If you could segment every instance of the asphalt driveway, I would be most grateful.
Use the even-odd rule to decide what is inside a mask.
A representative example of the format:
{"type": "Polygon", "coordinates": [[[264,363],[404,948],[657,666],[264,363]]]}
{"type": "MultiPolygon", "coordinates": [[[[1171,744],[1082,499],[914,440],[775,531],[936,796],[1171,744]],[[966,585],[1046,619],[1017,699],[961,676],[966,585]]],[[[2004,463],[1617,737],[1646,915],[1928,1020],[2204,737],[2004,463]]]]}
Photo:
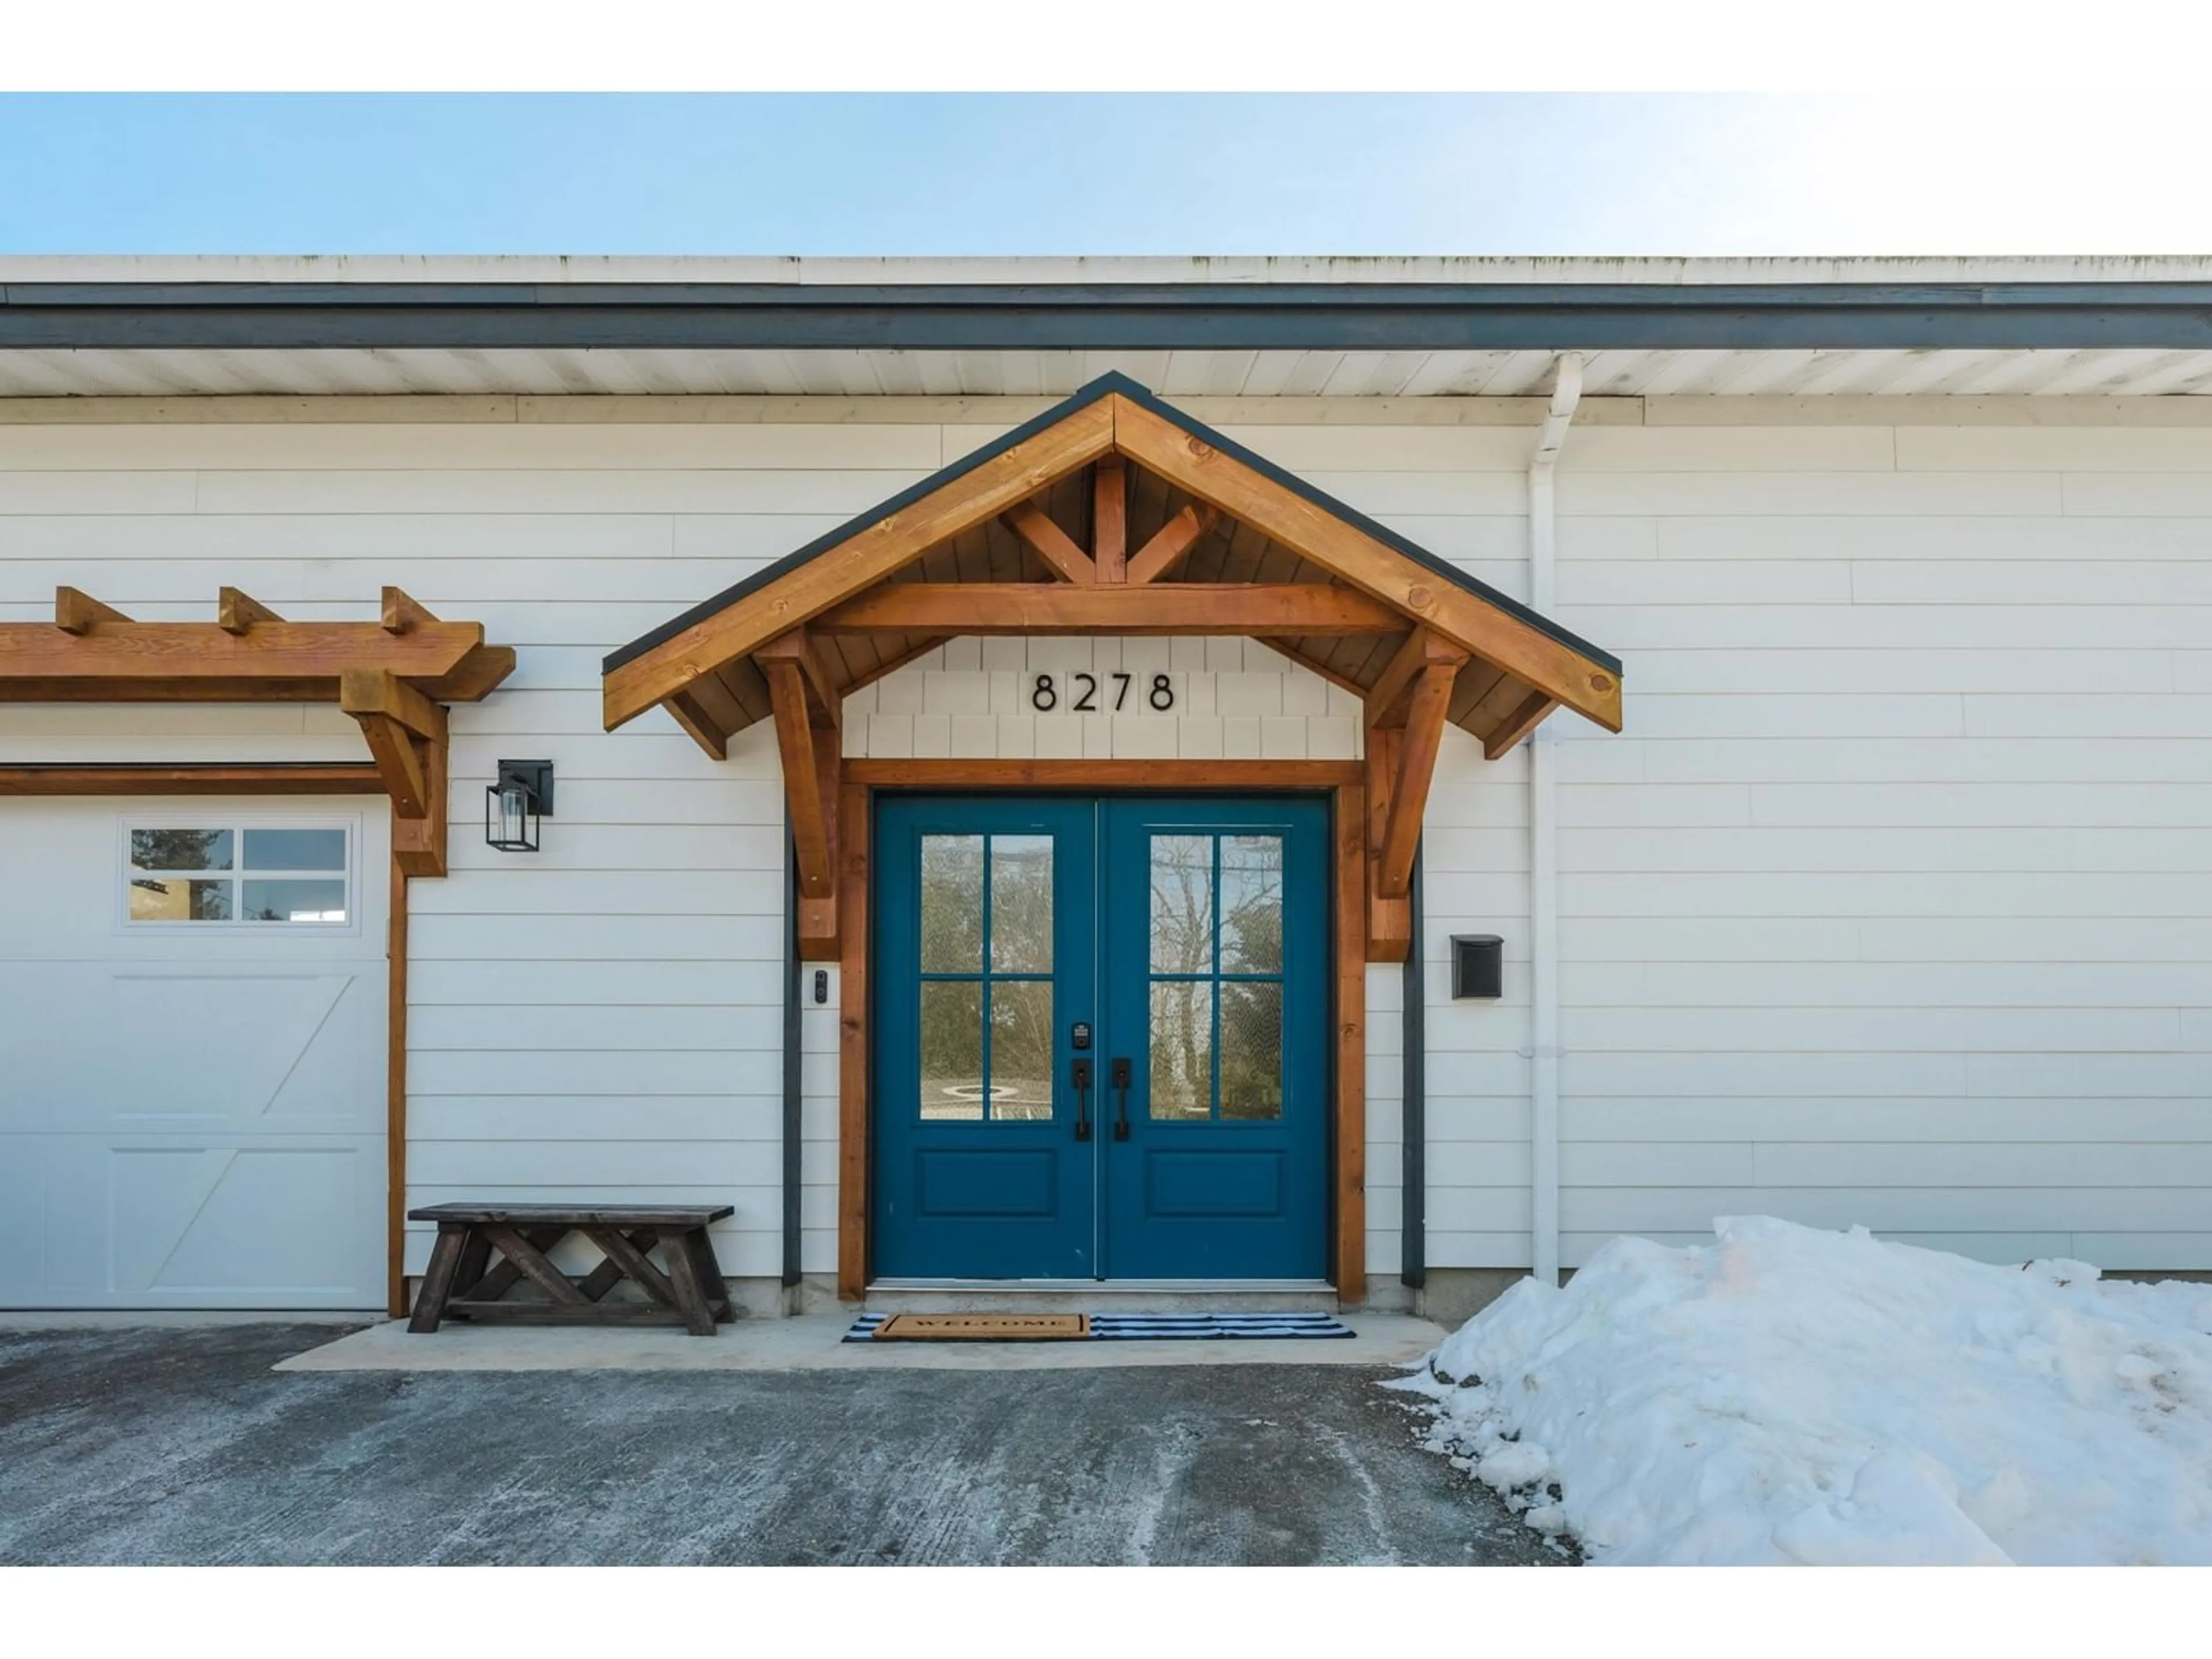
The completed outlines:
{"type": "Polygon", "coordinates": [[[1017,1373],[946,1371],[270,1373],[271,1364],[339,1334],[325,1326],[248,1325],[0,1332],[0,1563],[477,1563],[1543,1564],[1562,1559],[1445,1461],[1415,1448],[1416,1418],[1366,1370],[1343,1366],[1123,1368],[1017,1373]]]}

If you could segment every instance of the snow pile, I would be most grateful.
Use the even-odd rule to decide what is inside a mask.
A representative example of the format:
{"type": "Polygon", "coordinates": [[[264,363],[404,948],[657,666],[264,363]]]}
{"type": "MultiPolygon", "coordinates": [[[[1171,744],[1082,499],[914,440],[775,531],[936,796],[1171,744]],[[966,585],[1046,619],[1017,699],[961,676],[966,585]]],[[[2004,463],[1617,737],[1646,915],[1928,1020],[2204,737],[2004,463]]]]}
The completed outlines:
{"type": "Polygon", "coordinates": [[[2212,1564],[2212,1285],[2100,1282],[2096,1267],[2061,1261],[2002,1268],[1937,1252],[1754,1217],[1717,1223],[1717,1245],[1675,1249],[1628,1237],[1608,1242],[1563,1290],[1524,1280],[1430,1354],[1422,1374],[1394,1385],[1428,1395],[1437,1416],[1427,1444],[1498,1490],[1540,1530],[1573,1533],[1592,1560],[1620,1564],[2212,1564]]]}

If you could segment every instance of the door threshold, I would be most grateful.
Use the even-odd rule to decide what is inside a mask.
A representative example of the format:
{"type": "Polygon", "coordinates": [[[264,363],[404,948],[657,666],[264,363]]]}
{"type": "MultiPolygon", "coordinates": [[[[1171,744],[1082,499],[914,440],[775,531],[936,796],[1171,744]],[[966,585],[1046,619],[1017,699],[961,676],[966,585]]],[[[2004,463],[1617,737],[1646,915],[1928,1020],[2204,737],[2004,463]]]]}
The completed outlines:
{"type": "Polygon", "coordinates": [[[1158,1292],[1183,1294],[1213,1292],[1310,1294],[1334,1295],[1334,1286],[1327,1280],[1295,1279],[1121,1279],[940,1278],[878,1278],[866,1286],[869,1295],[879,1291],[905,1292],[930,1291],[1050,1294],[1158,1292]]]}
{"type": "Polygon", "coordinates": [[[928,1313],[1044,1312],[1127,1313],[1335,1312],[1340,1306],[1334,1285],[1320,1280],[1234,1279],[1110,1279],[1107,1280],[896,1279],[875,1281],[868,1287],[864,1304],[870,1311],[928,1313]]]}

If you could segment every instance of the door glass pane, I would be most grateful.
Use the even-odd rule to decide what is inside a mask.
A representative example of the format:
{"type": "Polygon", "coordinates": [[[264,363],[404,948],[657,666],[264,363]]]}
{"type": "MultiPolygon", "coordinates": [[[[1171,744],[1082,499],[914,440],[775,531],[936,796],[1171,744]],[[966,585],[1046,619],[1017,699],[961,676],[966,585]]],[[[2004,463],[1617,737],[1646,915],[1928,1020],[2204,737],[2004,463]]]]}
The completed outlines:
{"type": "Polygon", "coordinates": [[[1156,973],[1207,973],[1212,969],[1212,872],[1214,837],[1203,835],[1154,835],[1150,841],[1151,915],[1151,969],[1156,973]]]}
{"type": "Polygon", "coordinates": [[[1283,1050],[1282,988],[1279,982],[1229,982],[1223,983],[1220,991],[1220,1115],[1225,1119],[1273,1121],[1282,1115],[1281,1058],[1283,1050]]]}
{"type": "MultiPolygon", "coordinates": [[[[1279,974],[1282,970],[1282,893],[1283,840],[1279,835],[1225,836],[1220,840],[1220,957],[1223,973],[1279,974]]],[[[1227,1109],[1225,1076],[1224,1112],[1227,1109]]]]}
{"type": "Polygon", "coordinates": [[[129,890],[129,915],[133,921],[225,921],[232,920],[232,884],[228,880],[140,877],[131,879],[129,890]]]}
{"type": "Polygon", "coordinates": [[[981,969],[983,854],[984,837],[978,835],[927,835],[921,836],[921,966],[923,972],[977,972],[981,969]]]}
{"type": "Polygon", "coordinates": [[[131,830],[131,864],[139,869],[187,871],[228,870],[233,866],[233,833],[230,830],[151,829],[131,830]]]}
{"type": "Polygon", "coordinates": [[[1213,1038],[1212,981],[1205,980],[1155,981],[1151,987],[1149,1116],[1175,1121],[1211,1117],[1213,1038]]]}
{"type": "Polygon", "coordinates": [[[246,880],[243,884],[242,920],[302,923],[343,923],[348,920],[345,883],[342,880],[246,880]]]}
{"type": "Polygon", "coordinates": [[[243,833],[243,866],[249,870],[289,871],[343,871],[346,866],[346,833],[343,829],[269,830],[247,829],[243,833]]]}
{"type": "Polygon", "coordinates": [[[979,1121],[983,1118],[982,987],[978,981],[925,981],[921,987],[921,1073],[920,1116],[926,1121],[979,1121]]]}
{"type": "Polygon", "coordinates": [[[1053,985],[1048,980],[994,981],[991,992],[990,1111],[994,1119],[1024,1120],[1049,1119],[1052,1115],[1053,985]]]}
{"type": "Polygon", "coordinates": [[[991,895],[991,968],[1000,973],[1050,973],[1053,964],[1053,841],[1049,836],[995,836],[990,838],[991,895]]]}

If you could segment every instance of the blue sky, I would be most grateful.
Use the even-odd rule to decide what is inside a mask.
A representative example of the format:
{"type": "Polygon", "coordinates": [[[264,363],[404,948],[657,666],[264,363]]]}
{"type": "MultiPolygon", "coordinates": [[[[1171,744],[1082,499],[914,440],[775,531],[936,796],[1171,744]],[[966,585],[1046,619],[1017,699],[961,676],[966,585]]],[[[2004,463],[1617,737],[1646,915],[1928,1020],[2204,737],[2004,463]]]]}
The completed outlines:
{"type": "Polygon", "coordinates": [[[2205,144],[2186,100],[2061,106],[2053,101],[1684,95],[558,95],[0,96],[0,252],[1150,253],[1895,253],[2183,252],[2212,248],[2212,197],[2196,178],[2205,144]]]}

